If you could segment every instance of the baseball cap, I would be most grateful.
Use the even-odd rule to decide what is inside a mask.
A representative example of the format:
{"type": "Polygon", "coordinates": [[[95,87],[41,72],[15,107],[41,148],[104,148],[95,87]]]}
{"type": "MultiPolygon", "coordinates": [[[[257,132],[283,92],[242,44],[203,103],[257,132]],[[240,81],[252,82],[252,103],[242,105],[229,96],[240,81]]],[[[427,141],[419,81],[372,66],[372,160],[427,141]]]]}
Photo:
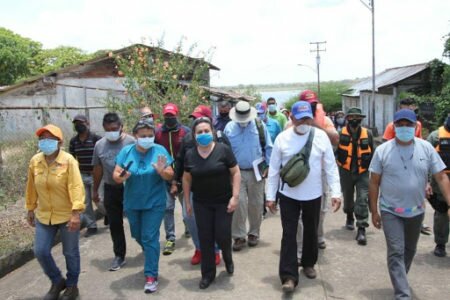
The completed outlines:
{"type": "Polygon", "coordinates": [[[261,103],[257,103],[255,106],[256,110],[258,114],[262,114],[266,112],[266,105],[264,103],[260,102],[261,103]]]}
{"type": "Polygon", "coordinates": [[[57,138],[61,141],[63,140],[63,134],[60,128],[52,124],[49,124],[45,126],[38,129],[35,133],[38,137],[41,135],[46,131],[47,131],[57,138]]]}
{"type": "Polygon", "coordinates": [[[171,114],[171,115],[175,116],[177,115],[179,111],[177,106],[175,104],[171,103],[167,103],[163,108],[163,115],[167,114],[171,114]]]}
{"type": "Polygon", "coordinates": [[[415,113],[413,110],[407,109],[401,109],[394,114],[394,123],[395,123],[401,120],[407,120],[413,123],[417,122],[417,118],[415,113]]]}
{"type": "Polygon", "coordinates": [[[292,106],[291,111],[291,115],[293,115],[296,120],[299,120],[303,118],[307,117],[312,119],[313,117],[311,106],[309,102],[305,101],[298,101],[292,106]]]}
{"type": "Polygon", "coordinates": [[[200,105],[196,107],[190,116],[197,118],[203,117],[207,117],[210,119],[212,119],[212,114],[211,110],[208,106],[204,105],[200,105]]]}
{"type": "Polygon", "coordinates": [[[77,121],[85,122],[89,121],[88,120],[86,116],[81,114],[77,114],[73,119],[72,123],[73,121],[73,123],[77,121]]]}
{"type": "Polygon", "coordinates": [[[314,91],[310,90],[305,90],[301,92],[299,96],[299,100],[304,101],[306,101],[310,103],[315,103],[319,102],[319,100],[316,93],[314,91]]]}

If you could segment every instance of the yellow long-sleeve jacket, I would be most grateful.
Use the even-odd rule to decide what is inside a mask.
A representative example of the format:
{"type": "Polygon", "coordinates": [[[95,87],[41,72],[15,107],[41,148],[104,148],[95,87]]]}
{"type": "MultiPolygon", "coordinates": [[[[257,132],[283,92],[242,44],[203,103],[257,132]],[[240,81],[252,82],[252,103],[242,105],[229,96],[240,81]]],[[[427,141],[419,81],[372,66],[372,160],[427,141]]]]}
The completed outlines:
{"type": "Polygon", "coordinates": [[[78,165],[78,163],[74,157],[61,149],[58,155],[54,162],[48,166],[43,153],[39,153],[32,157],[29,164],[26,191],[26,209],[34,211],[37,219],[40,223],[48,225],[53,224],[61,224],[69,221],[73,210],[83,211],[85,208],[85,191],[78,165]]]}

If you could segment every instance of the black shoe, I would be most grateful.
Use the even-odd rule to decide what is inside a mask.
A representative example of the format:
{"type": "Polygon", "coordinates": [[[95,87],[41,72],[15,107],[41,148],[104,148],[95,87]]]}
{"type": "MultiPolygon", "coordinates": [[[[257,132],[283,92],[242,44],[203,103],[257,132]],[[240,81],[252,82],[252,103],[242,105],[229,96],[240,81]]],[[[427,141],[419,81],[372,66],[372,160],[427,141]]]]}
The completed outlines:
{"type": "Polygon", "coordinates": [[[209,286],[213,281],[215,279],[203,278],[202,278],[199,284],[199,288],[201,289],[205,289],[209,287],[209,286]]]}
{"type": "Polygon", "coordinates": [[[104,225],[107,226],[109,225],[109,221],[107,216],[104,216],[104,225]]]}
{"type": "Polygon", "coordinates": [[[76,300],[79,295],[79,291],[77,287],[78,286],[71,286],[66,288],[60,300],[76,300]]]}
{"type": "Polygon", "coordinates": [[[446,249],[445,245],[441,244],[437,244],[434,250],[434,255],[438,257],[445,257],[446,255],[446,249]]]}
{"type": "Polygon", "coordinates": [[[65,279],[61,279],[61,281],[57,284],[52,284],[50,289],[44,297],[43,299],[46,300],[56,300],[58,299],[61,292],[62,291],[66,288],[66,283],[65,279]]]}
{"type": "Polygon", "coordinates": [[[367,245],[367,241],[366,237],[365,228],[361,227],[359,227],[357,233],[355,240],[356,239],[358,244],[361,245],[367,245]]]}
{"type": "Polygon", "coordinates": [[[113,261],[109,270],[112,271],[116,271],[120,269],[121,269],[122,266],[125,265],[126,262],[125,259],[117,256],[118,257],[115,257],[113,261]]]}
{"type": "Polygon", "coordinates": [[[229,275],[233,275],[234,271],[234,263],[232,262],[230,263],[225,263],[226,270],[229,275]]]}
{"type": "Polygon", "coordinates": [[[88,228],[85,233],[84,236],[86,238],[87,238],[91,236],[97,234],[98,231],[97,228],[88,228]]]}
{"type": "Polygon", "coordinates": [[[351,217],[347,216],[345,227],[348,230],[352,230],[350,231],[354,230],[355,226],[354,228],[354,221],[353,217],[351,217]]]}

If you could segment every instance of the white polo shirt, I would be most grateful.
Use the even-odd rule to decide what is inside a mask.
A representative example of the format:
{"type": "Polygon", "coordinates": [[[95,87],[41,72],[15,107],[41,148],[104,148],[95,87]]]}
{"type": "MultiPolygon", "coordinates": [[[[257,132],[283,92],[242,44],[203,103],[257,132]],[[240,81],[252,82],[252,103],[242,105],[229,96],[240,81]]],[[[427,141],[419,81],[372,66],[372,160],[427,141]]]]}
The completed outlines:
{"type": "Polygon", "coordinates": [[[331,191],[331,197],[336,198],[342,197],[338,169],[336,164],[332,146],[328,137],[324,131],[318,128],[315,128],[311,152],[309,160],[310,172],[303,182],[297,186],[291,188],[285,183],[281,191],[282,186],[279,174],[281,166],[286,164],[289,160],[303,148],[308,140],[309,134],[301,135],[294,132],[294,128],[291,127],[279,134],[276,139],[273,147],[270,162],[268,178],[267,197],[268,200],[275,200],[277,191],[290,198],[301,201],[313,200],[323,195],[322,186],[322,169],[324,170],[326,179],[331,191]]]}

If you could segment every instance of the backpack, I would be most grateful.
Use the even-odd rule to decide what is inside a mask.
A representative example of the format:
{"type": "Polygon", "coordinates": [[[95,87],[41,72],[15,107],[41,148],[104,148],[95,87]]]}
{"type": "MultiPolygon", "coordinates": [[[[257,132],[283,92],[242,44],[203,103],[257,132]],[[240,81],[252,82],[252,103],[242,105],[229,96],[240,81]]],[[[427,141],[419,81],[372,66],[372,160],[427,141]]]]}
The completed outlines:
{"type": "Polygon", "coordinates": [[[280,177],[282,181],[282,185],[281,190],[283,190],[284,184],[287,183],[289,187],[294,187],[300,184],[306,178],[310,171],[309,160],[310,155],[312,146],[312,142],[314,137],[314,130],[313,126],[310,131],[308,139],[304,147],[296,154],[281,168],[280,173],[280,177]]]}

